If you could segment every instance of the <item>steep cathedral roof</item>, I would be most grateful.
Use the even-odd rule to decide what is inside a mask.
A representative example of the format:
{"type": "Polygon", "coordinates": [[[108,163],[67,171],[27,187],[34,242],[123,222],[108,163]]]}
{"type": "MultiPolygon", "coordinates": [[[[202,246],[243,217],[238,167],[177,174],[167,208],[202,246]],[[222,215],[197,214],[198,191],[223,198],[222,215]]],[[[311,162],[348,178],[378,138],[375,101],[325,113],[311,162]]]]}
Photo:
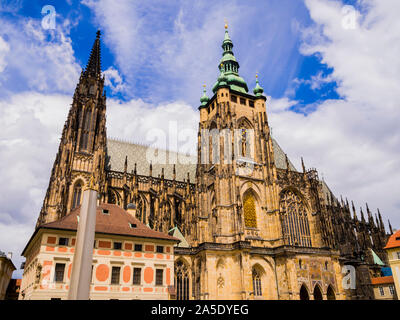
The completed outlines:
{"type": "Polygon", "coordinates": [[[197,157],[190,155],[186,155],[168,150],[158,149],[149,146],[138,144],[125,142],[109,138],[107,141],[107,148],[109,169],[115,171],[123,172],[125,160],[127,156],[127,172],[134,171],[136,162],[137,175],[150,175],[150,162],[152,165],[152,176],[156,177],[162,174],[162,168],[164,168],[164,175],[165,179],[173,179],[174,164],[175,162],[176,180],[178,181],[182,181],[187,178],[187,172],[189,174],[191,181],[194,181],[196,173],[196,169],[197,157]],[[185,161],[187,164],[181,164],[185,161]],[[161,161],[157,161],[158,157],[161,161]],[[178,159],[178,161],[174,161],[174,159],[178,159]]]}
{"type": "MultiPolygon", "coordinates": [[[[137,175],[149,175],[151,157],[155,155],[161,159],[167,159],[161,163],[152,160],[152,174],[156,177],[162,173],[162,168],[164,168],[164,178],[173,180],[173,159],[183,160],[188,163],[183,165],[182,161],[176,161],[176,180],[181,181],[187,178],[187,172],[193,182],[196,172],[197,157],[192,155],[187,155],[171,151],[161,149],[157,149],[149,146],[121,141],[115,139],[107,138],[107,151],[109,159],[109,170],[123,172],[126,156],[128,161],[127,166],[127,172],[134,171],[136,162],[137,175]]],[[[276,167],[279,169],[287,169],[286,160],[286,155],[274,138],[273,141],[274,154],[276,167]]],[[[292,172],[297,170],[289,159],[289,167],[292,172]]]]}

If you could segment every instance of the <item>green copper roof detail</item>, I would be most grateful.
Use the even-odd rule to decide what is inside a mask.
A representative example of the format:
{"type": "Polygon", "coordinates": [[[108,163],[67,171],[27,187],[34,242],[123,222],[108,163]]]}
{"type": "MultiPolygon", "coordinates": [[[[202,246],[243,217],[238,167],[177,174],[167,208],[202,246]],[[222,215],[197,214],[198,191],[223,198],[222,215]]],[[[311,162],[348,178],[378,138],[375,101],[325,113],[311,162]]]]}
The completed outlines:
{"type": "Polygon", "coordinates": [[[247,93],[248,89],[247,85],[244,79],[239,76],[238,72],[239,68],[239,64],[236,59],[233,53],[233,44],[231,40],[227,29],[227,25],[225,25],[225,32],[224,39],[222,44],[223,52],[222,57],[219,64],[220,75],[217,80],[217,81],[213,87],[213,93],[216,93],[219,87],[228,85],[230,88],[243,93],[247,93]]]}
{"type": "Polygon", "coordinates": [[[201,106],[203,106],[207,104],[209,100],[209,98],[206,94],[206,88],[204,84],[203,96],[200,98],[201,106]]]}
{"type": "Polygon", "coordinates": [[[175,226],[175,227],[168,231],[168,234],[173,236],[174,237],[178,238],[180,241],[181,242],[177,245],[178,247],[189,248],[190,246],[181,232],[177,226],[175,226]]]}
{"type": "Polygon", "coordinates": [[[374,264],[380,265],[383,266],[385,265],[376,253],[371,249],[369,250],[371,250],[374,262],[374,264]]]}
{"type": "Polygon", "coordinates": [[[264,91],[264,89],[259,85],[258,76],[257,74],[256,77],[256,86],[253,91],[256,97],[257,96],[262,96],[264,91]]]}

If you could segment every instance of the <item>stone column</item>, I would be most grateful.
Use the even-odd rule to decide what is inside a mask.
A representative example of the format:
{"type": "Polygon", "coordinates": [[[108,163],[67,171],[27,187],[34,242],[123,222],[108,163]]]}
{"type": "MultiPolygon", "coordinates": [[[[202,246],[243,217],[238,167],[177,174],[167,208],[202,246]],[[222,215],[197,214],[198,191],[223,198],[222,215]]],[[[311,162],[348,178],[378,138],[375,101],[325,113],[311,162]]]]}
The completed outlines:
{"type": "Polygon", "coordinates": [[[92,186],[91,186],[83,192],[83,199],[78,222],[75,250],[74,254],[68,299],[71,300],[88,300],[90,295],[90,288],[92,268],[93,249],[95,234],[97,200],[97,190],[92,186]]]}

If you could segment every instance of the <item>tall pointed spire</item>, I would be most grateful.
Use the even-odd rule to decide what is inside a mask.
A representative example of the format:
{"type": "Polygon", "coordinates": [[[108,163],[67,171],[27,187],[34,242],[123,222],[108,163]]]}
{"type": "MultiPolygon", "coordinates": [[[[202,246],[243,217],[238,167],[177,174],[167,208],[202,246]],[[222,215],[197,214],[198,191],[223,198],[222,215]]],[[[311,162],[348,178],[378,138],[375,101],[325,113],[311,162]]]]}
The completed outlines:
{"type": "Polygon", "coordinates": [[[101,33],[99,29],[96,34],[96,38],[94,42],[88,62],[85,70],[84,73],[85,76],[97,76],[101,74],[101,56],[100,41],[100,37],[101,33]]]}
{"type": "Polygon", "coordinates": [[[393,230],[391,225],[390,220],[388,220],[389,230],[390,230],[390,234],[393,234],[393,230]]]}

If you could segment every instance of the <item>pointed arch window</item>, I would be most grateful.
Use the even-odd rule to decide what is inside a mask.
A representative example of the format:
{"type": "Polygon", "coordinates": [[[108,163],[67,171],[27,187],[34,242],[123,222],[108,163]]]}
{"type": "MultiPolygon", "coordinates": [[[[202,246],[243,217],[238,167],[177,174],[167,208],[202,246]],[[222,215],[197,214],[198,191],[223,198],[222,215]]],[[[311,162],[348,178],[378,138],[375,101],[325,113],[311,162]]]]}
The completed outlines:
{"type": "Polygon", "coordinates": [[[144,220],[145,205],[142,198],[139,196],[137,203],[136,217],[138,220],[143,222],[144,220]]]}
{"type": "Polygon", "coordinates": [[[148,222],[151,229],[153,229],[155,224],[154,222],[155,218],[155,197],[152,195],[150,195],[150,207],[149,220],[148,222]]]}
{"type": "Polygon", "coordinates": [[[256,206],[255,199],[254,194],[253,196],[252,192],[246,192],[243,198],[243,207],[244,217],[245,227],[250,228],[257,228],[256,206]]]}
{"type": "Polygon", "coordinates": [[[175,221],[174,221],[177,226],[178,226],[179,228],[182,223],[182,205],[181,200],[175,197],[174,199],[175,215],[175,221]]]}
{"type": "Polygon", "coordinates": [[[261,277],[259,271],[254,268],[253,269],[252,274],[253,288],[253,292],[255,297],[257,297],[262,296],[262,292],[261,277]]]}
{"type": "Polygon", "coordinates": [[[282,230],[285,242],[285,244],[290,245],[296,246],[311,247],[311,240],[310,231],[307,213],[306,209],[302,201],[297,194],[290,190],[288,190],[281,194],[280,205],[280,210],[282,226],[282,230]]]}
{"type": "Polygon", "coordinates": [[[176,295],[176,299],[179,300],[189,300],[189,273],[188,269],[185,264],[181,261],[180,261],[176,263],[175,273],[176,295]]]}
{"type": "Polygon", "coordinates": [[[88,149],[89,141],[89,134],[91,129],[92,115],[92,111],[93,110],[89,109],[85,111],[85,115],[83,121],[82,133],[81,140],[81,149],[86,150],[88,149]]]}
{"type": "Polygon", "coordinates": [[[73,192],[73,196],[72,209],[73,209],[79,206],[81,202],[82,187],[82,183],[80,181],[76,183],[73,192]]]}
{"type": "MultiPolygon", "coordinates": [[[[244,158],[250,158],[248,159],[254,158],[254,130],[252,125],[250,121],[246,118],[239,119],[239,130],[238,134],[239,136],[237,139],[238,156],[244,158]]],[[[240,103],[246,105],[246,99],[240,98],[240,103]]]]}

